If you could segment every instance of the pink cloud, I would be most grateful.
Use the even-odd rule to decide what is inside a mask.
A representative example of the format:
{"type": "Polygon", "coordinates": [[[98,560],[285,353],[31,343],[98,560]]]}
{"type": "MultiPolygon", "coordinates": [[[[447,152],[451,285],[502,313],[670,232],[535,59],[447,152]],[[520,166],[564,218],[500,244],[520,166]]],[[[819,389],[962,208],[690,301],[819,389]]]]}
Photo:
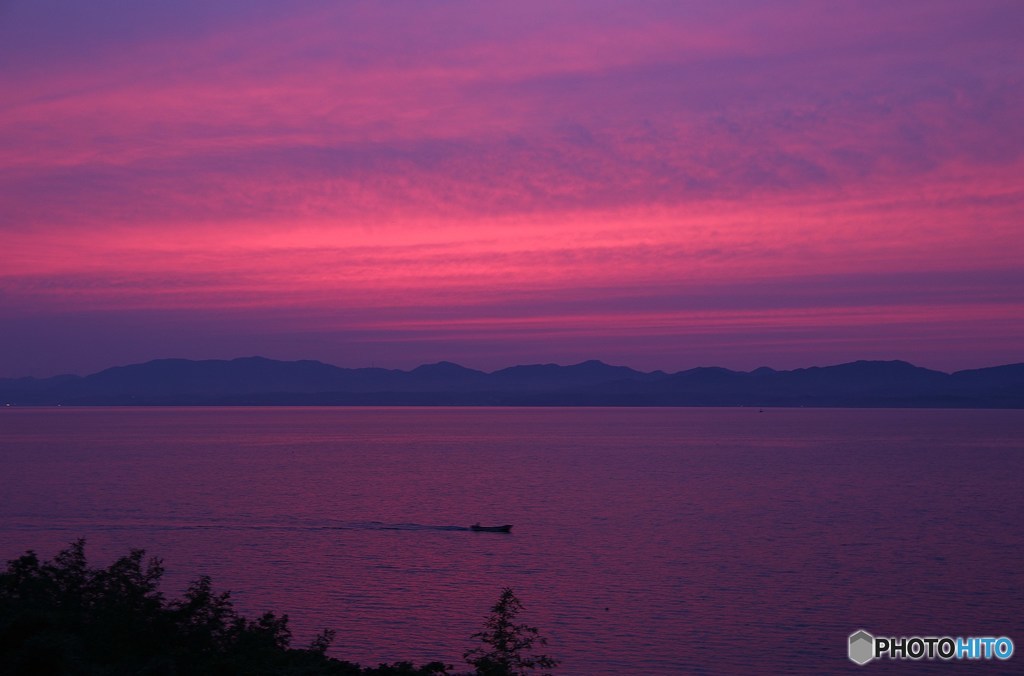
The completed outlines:
{"type": "MultiPolygon", "coordinates": [[[[461,3],[403,5],[398,13],[372,3],[320,4],[283,9],[186,2],[177,16],[136,7],[114,15],[102,1],[58,19],[19,5],[0,26],[0,56],[25,65],[0,72],[6,97],[0,111],[0,310],[17,321],[78,310],[105,313],[247,311],[254,319],[298,307],[297,331],[374,331],[379,340],[412,341],[418,308],[428,309],[427,325],[457,313],[462,334],[443,333],[454,345],[485,325],[496,352],[520,340],[524,318],[568,331],[556,337],[617,352],[614,339],[636,351],[646,337],[668,355],[664,337],[719,333],[722,345],[816,330],[794,307],[843,321],[818,323],[822,339],[844,327],[864,340],[862,327],[885,326],[897,345],[914,342],[891,331],[890,311],[910,321],[897,333],[952,348],[932,330],[947,321],[1012,328],[1021,300],[1002,293],[1002,274],[1024,258],[1020,224],[1024,195],[1015,177],[1024,174],[1024,91],[1020,4],[940,2],[834,6],[811,2],[636,6],[610,2],[492,7],[461,3]],[[737,292],[777,287],[776,297],[736,306],[737,292]],[[569,311],[605,299],[601,312],[569,311]],[[649,320],[637,303],[658,308],[649,320]],[[693,315],[696,297],[709,314],[693,315]]],[[[531,345],[542,353],[554,334],[539,331],[531,345]]],[[[982,328],[968,341],[982,360],[982,328]]]]}

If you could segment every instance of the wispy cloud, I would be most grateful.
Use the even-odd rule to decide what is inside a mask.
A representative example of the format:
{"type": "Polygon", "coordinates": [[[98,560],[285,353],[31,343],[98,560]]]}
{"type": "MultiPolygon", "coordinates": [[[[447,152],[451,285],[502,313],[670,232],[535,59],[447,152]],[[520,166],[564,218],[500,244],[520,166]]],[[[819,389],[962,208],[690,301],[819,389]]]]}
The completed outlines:
{"type": "MultiPolygon", "coordinates": [[[[677,359],[671,340],[718,330],[719,344],[776,355],[765,336],[792,336],[813,361],[813,335],[856,356],[888,335],[901,349],[916,348],[939,366],[981,365],[988,340],[1024,315],[1010,272],[1024,256],[1024,193],[1015,177],[1024,174],[1023,8],[1018,2],[783,3],[480,3],[179,3],[170,9],[101,1],[93,3],[11,3],[0,10],[0,284],[0,313],[24,327],[71,312],[126,313],[144,324],[161,312],[195,328],[203,312],[244,310],[249,318],[237,338],[258,351],[260,326],[275,326],[274,313],[297,307],[293,344],[311,346],[301,335],[335,335],[337,345],[423,341],[423,357],[469,340],[474,316],[490,330],[479,360],[502,366],[521,348],[545,359],[553,336],[514,328],[526,316],[550,327],[570,326],[578,344],[625,356],[631,351],[677,359]],[[411,333],[412,320],[424,308],[438,321],[461,317],[439,335],[411,333]],[[935,325],[960,322],[959,344],[934,335],[935,325]],[[797,310],[847,318],[813,324],[794,315],[797,310]],[[904,320],[897,336],[881,309],[896,306],[904,320]]],[[[23,343],[9,343],[10,369],[23,362],[23,343]]],[[[345,361],[344,346],[314,356],[345,361]]],[[[94,360],[119,353],[96,346],[94,360]]]]}

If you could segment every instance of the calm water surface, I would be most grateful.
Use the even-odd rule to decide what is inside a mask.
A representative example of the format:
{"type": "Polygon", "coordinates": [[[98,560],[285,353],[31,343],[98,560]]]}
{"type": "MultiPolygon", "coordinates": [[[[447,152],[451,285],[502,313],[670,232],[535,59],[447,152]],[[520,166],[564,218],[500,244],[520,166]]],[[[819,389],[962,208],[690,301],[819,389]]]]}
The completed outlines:
{"type": "Polygon", "coordinates": [[[915,671],[992,673],[1023,665],[1024,640],[1024,411],[667,409],[143,408],[135,409],[0,409],[0,556],[10,560],[32,547],[47,558],[75,538],[84,537],[93,564],[104,564],[138,546],[165,559],[165,592],[175,596],[200,572],[212,575],[216,588],[233,590],[237,606],[248,615],[270,610],[290,613],[296,644],[306,644],[322,626],[339,630],[332,654],[361,662],[440,659],[455,664],[503,586],[512,586],[526,606],[524,619],[540,627],[565,674],[915,671]],[[1003,665],[877,663],[859,669],[845,659],[846,637],[860,627],[878,635],[944,634],[1009,635],[1019,654],[1003,665]],[[473,522],[515,524],[512,535],[471,533],[464,527],[473,522]]]}

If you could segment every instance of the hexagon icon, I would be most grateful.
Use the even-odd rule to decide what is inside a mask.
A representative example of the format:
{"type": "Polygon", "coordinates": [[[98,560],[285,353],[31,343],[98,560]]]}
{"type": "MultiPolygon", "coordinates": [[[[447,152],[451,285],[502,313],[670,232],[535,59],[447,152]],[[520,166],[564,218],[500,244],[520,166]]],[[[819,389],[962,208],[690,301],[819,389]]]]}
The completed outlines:
{"type": "Polygon", "coordinates": [[[849,636],[849,642],[848,655],[850,660],[859,665],[863,665],[873,659],[873,648],[874,636],[863,630],[859,630],[849,636]]]}

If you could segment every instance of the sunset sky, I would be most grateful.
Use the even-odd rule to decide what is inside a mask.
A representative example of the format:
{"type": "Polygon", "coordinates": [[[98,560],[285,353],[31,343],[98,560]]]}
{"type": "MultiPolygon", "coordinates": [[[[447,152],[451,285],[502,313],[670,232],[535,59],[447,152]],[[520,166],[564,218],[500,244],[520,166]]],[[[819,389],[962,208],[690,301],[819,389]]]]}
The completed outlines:
{"type": "Polygon", "coordinates": [[[865,359],[902,359],[944,371],[1024,361],[1024,2],[971,0],[573,2],[176,0],[172,2],[0,0],[0,377],[83,372],[160,357],[317,359],[342,366],[406,368],[444,359],[487,371],[518,363],[573,363],[593,358],[643,369],[798,367],[865,359]]]}

